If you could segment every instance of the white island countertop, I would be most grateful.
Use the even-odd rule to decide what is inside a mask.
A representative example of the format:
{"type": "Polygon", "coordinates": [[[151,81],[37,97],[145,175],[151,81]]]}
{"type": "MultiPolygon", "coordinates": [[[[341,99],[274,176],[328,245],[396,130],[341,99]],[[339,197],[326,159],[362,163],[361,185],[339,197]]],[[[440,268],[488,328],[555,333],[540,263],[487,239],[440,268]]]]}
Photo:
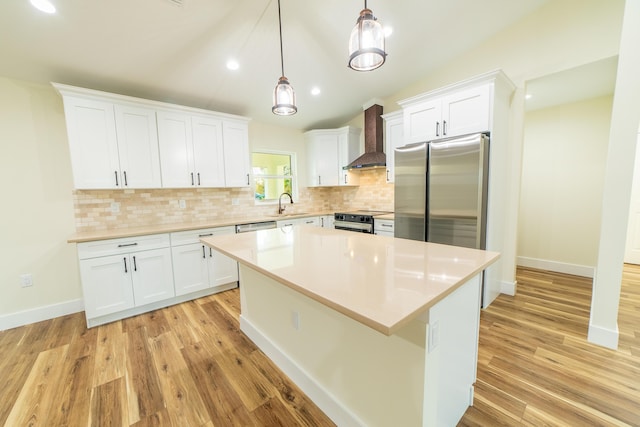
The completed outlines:
{"type": "Polygon", "coordinates": [[[500,255],[494,252],[323,228],[303,226],[296,226],[239,234],[202,238],[202,242],[273,279],[341,313],[386,335],[391,335],[446,297],[496,260],[500,255]]]}

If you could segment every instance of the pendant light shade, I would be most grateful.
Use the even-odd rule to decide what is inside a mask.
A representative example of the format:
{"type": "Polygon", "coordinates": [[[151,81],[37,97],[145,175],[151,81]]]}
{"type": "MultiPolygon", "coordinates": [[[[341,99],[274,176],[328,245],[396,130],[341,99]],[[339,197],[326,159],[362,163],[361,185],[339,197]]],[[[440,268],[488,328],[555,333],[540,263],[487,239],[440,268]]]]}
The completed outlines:
{"type": "Polygon", "coordinates": [[[273,99],[273,104],[272,113],[279,115],[292,115],[296,113],[297,109],[295,99],[295,94],[293,89],[285,76],[281,76],[274,90],[273,99]]]}
{"type": "Polygon", "coordinates": [[[279,25],[280,43],[281,69],[282,73],[274,90],[272,112],[277,115],[292,115],[297,112],[297,108],[295,104],[295,93],[287,78],[285,77],[284,72],[282,33],[282,29],[280,5],[280,0],[278,0],[278,11],[279,25]]]}
{"type": "Polygon", "coordinates": [[[349,43],[349,67],[357,71],[370,71],[379,67],[384,63],[386,58],[385,47],[385,38],[384,31],[381,25],[374,16],[372,11],[367,8],[367,2],[365,1],[365,7],[361,12],[356,24],[351,33],[349,43]]]}

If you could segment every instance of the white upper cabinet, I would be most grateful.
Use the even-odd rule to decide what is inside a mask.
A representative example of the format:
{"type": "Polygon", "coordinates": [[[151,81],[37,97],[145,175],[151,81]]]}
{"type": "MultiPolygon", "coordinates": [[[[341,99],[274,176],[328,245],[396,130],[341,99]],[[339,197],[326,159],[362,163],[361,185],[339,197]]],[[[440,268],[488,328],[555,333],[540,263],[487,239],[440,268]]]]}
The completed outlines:
{"type": "Polygon", "coordinates": [[[80,189],[173,188],[208,187],[249,187],[250,159],[248,136],[248,119],[243,117],[103,92],[54,83],[53,85],[63,97],[75,186],[80,189]]]}
{"type": "Polygon", "coordinates": [[[149,109],[99,100],[68,96],[64,100],[65,112],[75,187],[81,189],[153,188],[161,187],[158,145],[155,112],[149,109]]]}
{"type": "Polygon", "coordinates": [[[225,182],[227,187],[248,187],[250,184],[250,152],[248,136],[248,123],[239,121],[225,120],[223,124],[224,148],[224,160],[225,170],[224,174],[225,182]]]}
{"type": "Polygon", "coordinates": [[[394,182],[394,149],[404,145],[404,136],[403,113],[402,109],[398,111],[388,114],[382,116],[385,121],[385,144],[386,166],[386,182],[390,183],[394,182]]]}
{"type": "Polygon", "coordinates": [[[161,179],[156,118],[154,110],[135,106],[114,104],[116,131],[118,142],[118,148],[121,176],[121,184],[126,188],[157,188],[161,186],[161,179]]]}
{"type": "Polygon", "coordinates": [[[307,144],[308,185],[311,187],[330,186],[359,185],[358,175],[349,171],[343,170],[343,166],[347,165],[359,155],[360,141],[360,129],[347,126],[339,129],[313,130],[305,133],[307,144]]]}
{"type": "Polygon", "coordinates": [[[462,135],[470,133],[488,131],[491,124],[491,83],[455,91],[447,94],[437,93],[430,97],[422,96],[417,99],[408,100],[403,102],[405,144],[421,142],[462,135]]]}
{"type": "Polygon", "coordinates": [[[195,116],[178,112],[158,111],[158,130],[163,188],[213,187],[224,187],[225,183],[223,142],[222,133],[222,121],[214,118],[195,116]]]}

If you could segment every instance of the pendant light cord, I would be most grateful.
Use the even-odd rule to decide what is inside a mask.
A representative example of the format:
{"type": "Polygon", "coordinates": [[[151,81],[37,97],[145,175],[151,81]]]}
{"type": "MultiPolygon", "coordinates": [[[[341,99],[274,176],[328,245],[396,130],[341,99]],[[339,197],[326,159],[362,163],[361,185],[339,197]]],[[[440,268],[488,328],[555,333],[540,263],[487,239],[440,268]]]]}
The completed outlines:
{"type": "Polygon", "coordinates": [[[282,74],[280,74],[284,77],[285,76],[284,71],[283,53],[282,32],[281,15],[280,0],[278,0],[278,6],[279,26],[280,41],[281,61],[281,68],[282,74]]]}

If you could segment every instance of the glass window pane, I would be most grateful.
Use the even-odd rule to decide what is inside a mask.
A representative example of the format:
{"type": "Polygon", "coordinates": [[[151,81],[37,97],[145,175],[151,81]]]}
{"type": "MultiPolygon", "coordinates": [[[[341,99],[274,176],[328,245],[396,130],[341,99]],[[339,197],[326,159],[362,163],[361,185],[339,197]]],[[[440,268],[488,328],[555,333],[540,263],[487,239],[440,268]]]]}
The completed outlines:
{"type": "Polygon", "coordinates": [[[291,156],[283,154],[257,153],[252,153],[252,159],[253,175],[291,175],[291,156]]]}
{"type": "Polygon", "coordinates": [[[254,180],[254,197],[256,201],[270,201],[277,200],[284,191],[293,195],[293,183],[294,179],[292,170],[293,154],[269,153],[254,152],[252,155],[252,168],[254,180]]]}
{"type": "Polygon", "coordinates": [[[292,179],[290,178],[255,177],[255,200],[277,200],[280,195],[285,192],[292,194],[292,179]]]}

